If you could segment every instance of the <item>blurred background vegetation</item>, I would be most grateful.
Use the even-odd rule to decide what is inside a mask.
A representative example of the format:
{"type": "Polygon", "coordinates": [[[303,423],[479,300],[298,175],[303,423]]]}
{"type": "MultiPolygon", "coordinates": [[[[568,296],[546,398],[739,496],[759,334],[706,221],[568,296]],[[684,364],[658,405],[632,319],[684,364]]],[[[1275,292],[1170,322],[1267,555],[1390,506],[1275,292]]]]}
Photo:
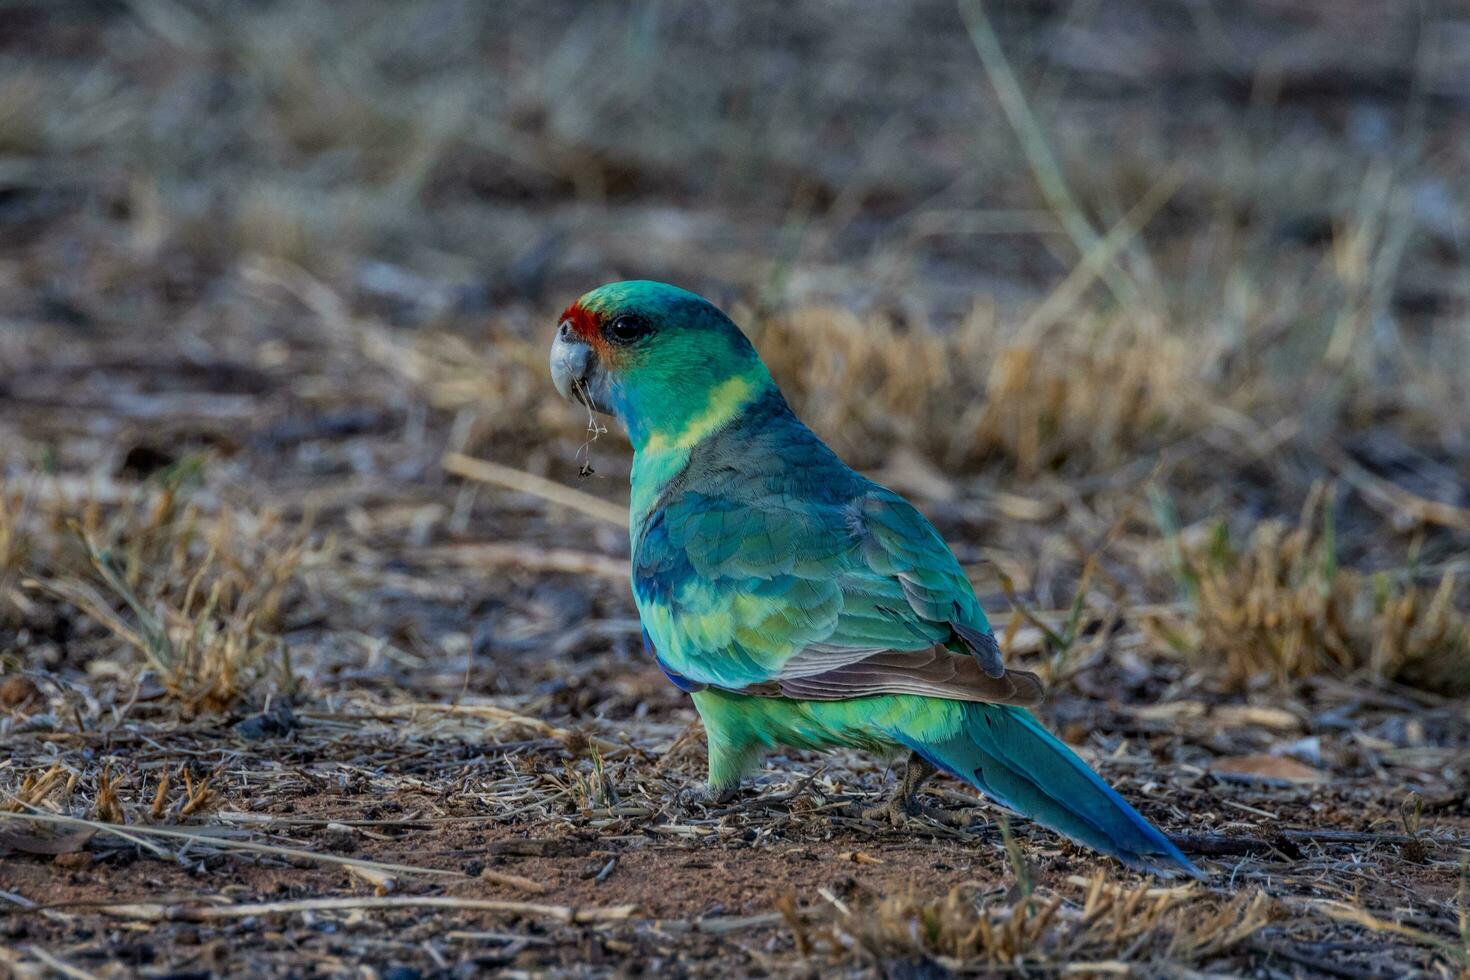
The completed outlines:
{"type": "Polygon", "coordinates": [[[1320,0],[570,2],[187,0],[0,1],[0,736],[35,735],[35,756],[0,772],[10,802],[130,820],[163,813],[150,778],[76,754],[69,785],[46,747],[67,734],[258,710],[267,699],[372,705],[485,698],[517,717],[621,728],[673,762],[576,776],[584,805],[620,778],[652,798],[700,769],[680,730],[693,716],[642,655],[625,580],[627,446],[554,396],[544,363],[557,312],[582,292],[613,278],[661,278],[710,296],[749,331],[798,411],[852,463],[914,498],[955,546],[1015,661],[1045,672],[1057,696],[1044,711],[1074,742],[1138,735],[1155,771],[1188,781],[1231,753],[1285,751],[1352,787],[1351,812],[1389,820],[1402,782],[1464,814],[1470,644],[1470,16],[1463,3],[1320,0]],[[1167,714],[1119,717],[1116,705],[1154,705],[1167,714]]]}
{"type": "MultiPolygon", "coordinates": [[[[1175,624],[1173,642],[1197,646],[1249,601],[1309,602],[1307,670],[1325,647],[1347,668],[1413,659],[1368,622],[1419,590],[1406,637],[1464,650],[1460,568],[1470,526],[1470,326],[1467,321],[1470,21],[1434,4],[1213,2],[920,4],[248,3],[241,2],[6,3],[0,37],[0,294],[5,474],[18,494],[35,471],[132,482],[193,459],[192,477],[261,508],[282,492],[375,479],[401,486],[443,484],[440,454],[460,451],[568,482],[588,449],[581,419],[548,395],[542,353],[555,311],[590,286],[622,276],[674,280],[724,303],[751,332],[800,411],[851,460],[940,503],[991,501],[984,514],[1043,522],[1085,508],[1065,534],[1170,537],[1159,553],[1154,601],[1182,592],[1202,622],[1175,624]],[[1315,542],[1267,568],[1257,524],[1270,518],[1315,542]],[[1331,540],[1300,523],[1316,482],[1342,484],[1324,507],[1331,540]],[[1346,564],[1377,582],[1338,578],[1346,564]]],[[[970,522],[960,542],[1018,552],[1007,574],[1045,605],[1067,606],[1092,546],[1050,563],[970,522]]],[[[596,442],[590,493],[621,500],[626,451],[614,437],[596,442]]],[[[461,494],[455,534],[473,526],[461,494]]]]}

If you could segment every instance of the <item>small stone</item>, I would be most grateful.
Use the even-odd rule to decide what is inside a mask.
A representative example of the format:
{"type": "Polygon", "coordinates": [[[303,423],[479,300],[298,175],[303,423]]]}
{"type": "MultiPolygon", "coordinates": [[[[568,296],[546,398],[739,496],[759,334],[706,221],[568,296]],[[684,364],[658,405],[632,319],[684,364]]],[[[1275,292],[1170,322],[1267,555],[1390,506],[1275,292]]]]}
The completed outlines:
{"type": "Polygon", "coordinates": [[[250,740],[257,740],[288,735],[299,726],[288,702],[280,701],[271,710],[247,717],[234,726],[235,733],[250,740]]]}
{"type": "Polygon", "coordinates": [[[68,870],[80,870],[89,867],[93,860],[92,854],[85,851],[78,851],[67,853],[57,854],[53,859],[53,865],[68,870]]]}

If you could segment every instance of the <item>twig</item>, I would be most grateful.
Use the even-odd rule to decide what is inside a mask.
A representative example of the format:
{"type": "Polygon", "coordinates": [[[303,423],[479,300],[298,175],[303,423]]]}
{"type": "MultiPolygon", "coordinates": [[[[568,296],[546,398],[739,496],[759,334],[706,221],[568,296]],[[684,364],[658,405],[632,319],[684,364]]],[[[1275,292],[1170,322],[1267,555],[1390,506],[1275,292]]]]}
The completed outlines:
{"type": "Polygon", "coordinates": [[[1435,524],[1457,530],[1470,531],[1470,509],[1423,497],[1369,471],[1351,458],[1339,448],[1333,446],[1324,451],[1326,459],[1348,483],[1361,492],[1367,502],[1390,518],[1402,517],[1405,513],[1421,523],[1435,524]]]}
{"type": "Polygon", "coordinates": [[[1401,936],[1410,941],[1433,948],[1444,950],[1453,949],[1452,940],[1397,922],[1380,918],[1365,908],[1337,900],[1296,896],[1282,896],[1279,900],[1284,904],[1316,913],[1334,920],[1358,925],[1376,933],[1386,932],[1401,936]]]}
{"type": "Polygon", "coordinates": [[[747,916],[714,917],[689,920],[656,920],[653,924],[655,929],[668,933],[689,933],[711,935],[725,935],[731,933],[779,925],[786,921],[786,916],[778,911],[747,916]]]}
{"type": "Polygon", "coordinates": [[[302,912],[378,909],[434,908],[498,912],[545,918],[565,923],[586,923],[628,920],[637,912],[636,904],[579,909],[567,906],[496,900],[459,898],[450,896],[393,896],[389,897],[345,896],[291,901],[214,906],[209,905],[197,906],[149,904],[138,905],[100,906],[99,910],[148,921],[205,921],[302,912]]]}
{"type": "Polygon", "coordinates": [[[1169,839],[1184,853],[1207,856],[1234,856],[1264,853],[1274,853],[1286,859],[1292,859],[1300,856],[1295,847],[1286,842],[1279,839],[1275,842],[1260,837],[1217,834],[1170,834],[1169,839]],[[1286,843],[1288,850],[1283,850],[1280,845],[1286,843]]]}
{"type": "Polygon", "coordinates": [[[626,508],[537,475],[489,461],[451,452],[442,457],[441,464],[446,471],[455,475],[539,497],[544,500],[624,528],[629,527],[629,516],[626,508]]]}
{"type": "Polygon", "coordinates": [[[522,876],[498,871],[490,868],[485,868],[480,875],[483,880],[533,894],[543,894],[550,890],[547,885],[522,876]]]}
{"type": "Polygon", "coordinates": [[[72,965],[38,946],[33,944],[25,947],[25,952],[34,957],[51,969],[75,980],[98,980],[97,975],[72,965]]]}
{"type": "MultiPolygon", "coordinates": [[[[500,822],[507,813],[369,820],[353,820],[332,818],[286,817],[242,811],[220,811],[213,815],[225,823],[285,827],[322,827],[334,824],[347,827],[360,828],[402,827],[423,829],[437,825],[487,823],[500,822]]],[[[557,744],[553,739],[531,744],[549,747],[557,744]]],[[[548,796],[544,802],[554,802],[559,796],[548,796]]],[[[499,750],[511,743],[493,746],[499,750]]]]}
{"type": "MultiPolygon", "coordinates": [[[[0,900],[19,907],[18,911],[31,911],[39,914],[50,920],[68,923],[72,921],[72,916],[57,910],[59,905],[53,904],[42,905],[35,903],[21,895],[14,893],[0,890],[0,900]]],[[[7,906],[0,906],[0,914],[13,912],[18,910],[7,906]]]]}
{"type": "Polygon", "coordinates": [[[555,945],[554,941],[544,937],[517,933],[476,930],[452,930],[443,934],[443,938],[450,940],[479,943],[490,942],[505,944],[515,943],[533,946],[544,946],[555,945]]]}
{"type": "MultiPolygon", "coordinates": [[[[570,730],[552,725],[545,721],[492,705],[443,704],[424,702],[386,706],[376,710],[379,715],[415,718],[422,714],[460,715],[487,719],[505,724],[523,727],[564,744],[581,737],[570,730]]],[[[585,744],[595,748],[606,757],[628,751],[626,746],[595,737],[585,737],[585,744]]]]}
{"type": "MultiPolygon", "coordinates": [[[[0,811],[0,819],[9,818],[26,820],[42,823],[58,823],[69,822],[78,819],[52,814],[11,795],[14,802],[27,808],[28,813],[0,811]]],[[[115,828],[110,831],[117,836],[161,859],[168,859],[170,855],[167,850],[153,843],[136,836],[127,829],[115,828]]],[[[78,820],[79,824],[90,827],[95,826],[89,821],[78,820]]],[[[97,826],[113,826],[98,824],[97,826]]]]}
{"type": "Polygon", "coordinates": [[[246,841],[236,841],[204,834],[146,826],[122,826],[79,818],[40,813],[0,813],[0,819],[10,819],[67,826],[86,827],[118,836],[138,845],[137,836],[153,836],[201,843],[221,849],[271,854],[327,864],[370,869],[379,871],[456,877],[466,877],[463,872],[340,857],[299,849],[246,841]]]}
{"type": "Polygon", "coordinates": [[[1424,847],[1428,851],[1452,851],[1458,846],[1470,846],[1470,839],[1460,845],[1437,841],[1430,837],[1404,834],[1351,831],[1283,829],[1268,837],[1216,834],[1192,834],[1170,835],[1170,839],[1184,852],[1205,855],[1241,855],[1273,851],[1295,858],[1296,844],[1380,845],[1403,846],[1414,844],[1424,847]]]}
{"type": "Polygon", "coordinates": [[[1350,966],[1334,962],[1320,953],[1307,948],[1296,948],[1270,943],[1254,937],[1248,944],[1248,948],[1269,958],[1275,956],[1296,964],[1336,976],[1348,978],[1352,980],[1370,980],[1370,978],[1386,978],[1402,974],[1384,972],[1350,966]]]}
{"type": "Polygon", "coordinates": [[[413,550],[404,554],[404,560],[414,564],[428,564],[439,563],[464,567],[513,567],[536,573],[560,573],[595,576],[625,583],[629,577],[629,564],[627,560],[591,552],[560,548],[542,548],[533,544],[513,543],[484,543],[439,546],[413,550]]]}
{"type": "MultiPolygon", "coordinates": [[[[1429,845],[1439,843],[1426,836],[1416,836],[1407,834],[1336,830],[1312,830],[1286,829],[1279,832],[1284,837],[1294,840],[1313,843],[1364,844],[1379,844],[1402,845],[1417,843],[1429,845]]],[[[1464,841],[1464,846],[1470,846],[1470,837],[1464,841]]]]}

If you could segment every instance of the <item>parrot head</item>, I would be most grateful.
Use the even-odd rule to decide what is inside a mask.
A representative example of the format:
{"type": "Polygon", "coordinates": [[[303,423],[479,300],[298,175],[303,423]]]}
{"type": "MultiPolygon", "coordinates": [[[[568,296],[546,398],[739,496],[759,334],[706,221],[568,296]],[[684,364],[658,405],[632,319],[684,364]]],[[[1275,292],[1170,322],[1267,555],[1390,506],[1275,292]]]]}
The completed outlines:
{"type": "Polygon", "coordinates": [[[557,389],[564,398],[575,399],[595,411],[614,416],[624,425],[638,450],[649,444],[667,445],[693,441],[774,385],[750,342],[724,313],[700,296],[670,285],[649,281],[625,281],[604,285],[582,296],[562,313],[550,354],[550,370],[557,389]]]}

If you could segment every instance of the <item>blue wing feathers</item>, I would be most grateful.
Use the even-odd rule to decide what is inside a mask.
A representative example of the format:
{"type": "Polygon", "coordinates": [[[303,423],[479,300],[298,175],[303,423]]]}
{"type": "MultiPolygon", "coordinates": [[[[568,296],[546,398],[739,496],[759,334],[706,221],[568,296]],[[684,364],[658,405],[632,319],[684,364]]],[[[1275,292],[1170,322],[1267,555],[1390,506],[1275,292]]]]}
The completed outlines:
{"type": "Polygon", "coordinates": [[[694,447],[683,470],[666,486],[655,509],[635,532],[634,590],[640,604],[663,609],[667,615],[650,617],[664,662],[684,676],[711,682],[750,671],[749,682],[769,679],[810,644],[852,651],[854,660],[874,650],[921,650],[943,642],[973,649],[988,674],[1000,663],[996,649],[986,621],[961,568],[933,526],[904,499],[853,472],[774,397],[755,402],[743,416],[694,447]],[[708,643],[720,620],[708,619],[725,603],[728,610],[741,597],[781,599],[780,611],[731,626],[761,637],[774,651],[708,643]]]}

